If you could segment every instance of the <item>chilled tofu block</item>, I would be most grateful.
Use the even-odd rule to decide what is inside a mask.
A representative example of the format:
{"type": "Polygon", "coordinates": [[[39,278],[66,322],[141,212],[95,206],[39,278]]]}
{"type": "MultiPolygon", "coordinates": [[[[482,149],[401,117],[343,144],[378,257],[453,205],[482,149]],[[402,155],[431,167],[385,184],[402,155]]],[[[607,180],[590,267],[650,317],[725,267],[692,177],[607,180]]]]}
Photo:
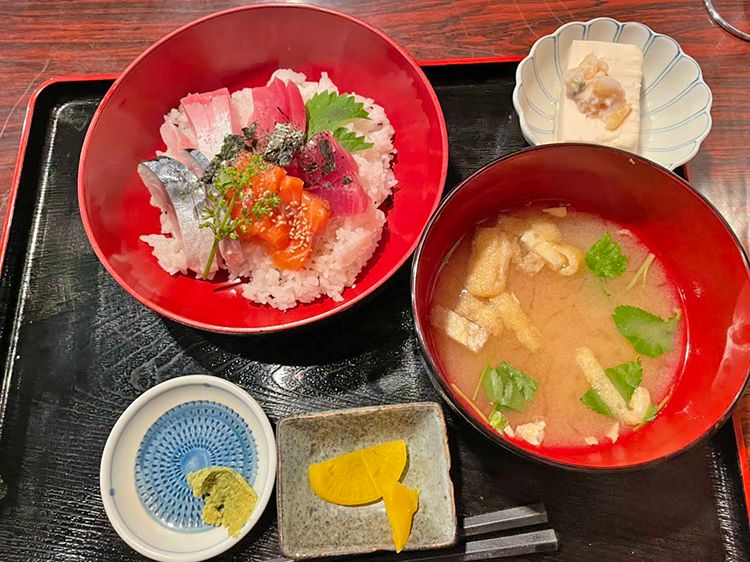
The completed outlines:
{"type": "Polygon", "coordinates": [[[579,77],[573,82],[578,84],[579,95],[572,96],[570,79],[562,85],[558,109],[558,119],[555,137],[558,142],[580,142],[598,144],[626,150],[634,153],[638,150],[640,130],[640,102],[642,75],[643,55],[640,49],[633,45],[611,43],[607,42],[574,40],[571,45],[565,68],[567,77],[583,64],[589,55],[593,55],[605,65],[600,66],[598,74],[605,77],[601,80],[602,89],[606,87],[607,91],[598,98],[599,92],[590,86],[591,75],[585,78],[589,87],[585,88],[579,77]],[[618,81],[624,91],[625,106],[629,108],[629,113],[623,110],[619,116],[626,115],[616,128],[609,130],[605,117],[593,117],[580,109],[583,104],[594,111],[612,102],[609,88],[614,84],[608,78],[618,81]]]}
{"type": "Polygon", "coordinates": [[[430,321],[431,325],[441,331],[449,337],[474,352],[478,352],[484,345],[488,338],[488,333],[476,324],[453,311],[439,305],[434,305],[431,310],[430,315],[430,321]]]}
{"type": "Polygon", "coordinates": [[[493,297],[504,291],[509,271],[509,266],[513,251],[512,244],[507,234],[498,228],[478,228],[473,238],[467,276],[465,284],[469,292],[478,297],[493,297]]]}
{"type": "Polygon", "coordinates": [[[528,316],[523,310],[516,296],[511,293],[504,293],[492,299],[493,304],[499,312],[502,318],[503,324],[513,330],[519,342],[532,352],[536,352],[541,347],[542,337],[540,332],[533,324],[528,316]]]}
{"type": "Polygon", "coordinates": [[[462,291],[459,302],[456,308],[456,312],[474,322],[486,331],[495,336],[501,336],[503,329],[503,325],[499,311],[493,303],[489,301],[475,297],[467,291],[462,291]]]}

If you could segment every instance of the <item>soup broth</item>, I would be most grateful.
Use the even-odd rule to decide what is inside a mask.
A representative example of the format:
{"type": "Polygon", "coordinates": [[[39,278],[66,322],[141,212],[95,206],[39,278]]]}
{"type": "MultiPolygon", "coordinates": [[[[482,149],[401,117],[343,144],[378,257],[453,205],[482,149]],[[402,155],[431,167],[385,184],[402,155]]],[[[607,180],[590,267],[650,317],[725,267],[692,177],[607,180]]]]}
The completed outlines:
{"type": "MultiPolygon", "coordinates": [[[[616,415],[605,415],[588,408],[581,399],[592,386],[591,379],[585,375],[577,349],[588,348],[604,370],[640,360],[643,374],[639,385],[648,390],[651,406],[643,422],[650,420],[668,396],[681,360],[684,335],[677,293],[663,266],[633,234],[614,223],[592,214],[561,208],[553,210],[530,209],[499,217],[496,225],[513,247],[514,257],[510,262],[503,292],[513,295],[535,331],[525,338],[512,323],[500,321],[501,330],[487,324],[486,341],[474,351],[438,329],[433,329],[438,355],[448,380],[488,421],[497,409],[505,420],[496,429],[511,438],[523,438],[535,445],[541,443],[545,446],[589,446],[614,442],[622,433],[640,425],[623,423],[616,415]],[[674,323],[671,349],[653,357],[640,354],[614,323],[613,312],[620,306],[636,307],[674,323]],[[489,401],[485,369],[506,363],[536,381],[536,391],[522,409],[502,408],[489,401]],[[580,250],[578,271],[554,270],[552,265],[530,249],[521,236],[540,224],[558,231],[560,242],[580,250]],[[622,273],[611,277],[598,276],[583,257],[607,232],[627,260],[627,265],[621,264],[622,273]],[[528,425],[543,421],[543,436],[528,438],[528,425]]],[[[467,297],[467,277],[471,272],[472,242],[477,232],[463,238],[448,257],[439,274],[433,298],[433,312],[436,305],[450,311],[463,311],[462,299],[467,297]]],[[[493,299],[479,296],[480,302],[493,303],[493,299]]]]}

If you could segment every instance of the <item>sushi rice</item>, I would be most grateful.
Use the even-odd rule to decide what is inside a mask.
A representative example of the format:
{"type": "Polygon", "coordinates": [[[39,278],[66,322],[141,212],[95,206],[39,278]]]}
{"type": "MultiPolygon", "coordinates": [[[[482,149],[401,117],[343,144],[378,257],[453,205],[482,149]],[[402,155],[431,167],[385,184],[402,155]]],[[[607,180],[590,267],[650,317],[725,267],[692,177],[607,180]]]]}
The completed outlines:
{"type": "MultiPolygon", "coordinates": [[[[356,101],[363,103],[370,119],[359,119],[347,124],[348,128],[364,136],[374,146],[354,153],[362,186],[372,202],[368,209],[359,215],[343,217],[332,216],[321,237],[315,244],[313,253],[308,263],[299,271],[277,269],[261,244],[251,241],[225,240],[220,243],[221,265],[228,270],[230,281],[237,281],[239,293],[250,301],[284,310],[294,307],[299,303],[309,303],[324,295],[341,302],[345,289],[354,285],[358,275],[376,250],[386,221],[383,211],[378,208],[392,192],[397,183],[392,167],[395,150],[393,144],[394,131],[383,108],[370,99],[354,93],[356,101]]],[[[172,237],[174,229],[165,210],[152,197],[151,204],[162,209],[161,234],[142,236],[142,240],[151,246],[160,266],[171,274],[188,274],[187,261],[178,238],[172,237]]],[[[287,69],[281,69],[274,72],[268,83],[275,78],[296,83],[305,102],[319,92],[333,91],[338,93],[338,89],[324,71],[318,81],[308,81],[306,75],[287,69]]],[[[253,113],[252,91],[247,88],[231,94],[233,108],[241,122],[246,122],[253,113]]],[[[184,130],[188,130],[186,117],[180,109],[173,109],[164,117],[184,130]]]]}

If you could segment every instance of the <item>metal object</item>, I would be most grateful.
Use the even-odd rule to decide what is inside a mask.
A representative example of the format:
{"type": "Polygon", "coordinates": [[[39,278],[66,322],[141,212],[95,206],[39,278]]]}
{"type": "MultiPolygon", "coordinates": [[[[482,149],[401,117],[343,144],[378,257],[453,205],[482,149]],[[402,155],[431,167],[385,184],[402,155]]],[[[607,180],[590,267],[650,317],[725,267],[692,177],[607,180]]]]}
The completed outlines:
{"type": "Polygon", "coordinates": [[[704,0],[704,4],[712,19],[714,21],[727,31],[739,38],[746,41],[750,41],[750,34],[742,31],[734,26],[722,17],[718,12],[713,3],[713,0],[704,0]]]}

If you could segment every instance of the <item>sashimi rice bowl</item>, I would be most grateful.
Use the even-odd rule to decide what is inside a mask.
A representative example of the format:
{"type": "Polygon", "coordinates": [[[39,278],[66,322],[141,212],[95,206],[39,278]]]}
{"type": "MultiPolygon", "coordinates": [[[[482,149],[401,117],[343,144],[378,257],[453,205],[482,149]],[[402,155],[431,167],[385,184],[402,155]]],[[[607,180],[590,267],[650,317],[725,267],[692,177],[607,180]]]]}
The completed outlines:
{"type": "MultiPolygon", "coordinates": [[[[324,8],[287,4],[255,4],[213,14],[188,24],[158,41],[132,62],[106,92],[93,117],[82,148],[78,177],[78,196],[83,226],[92,248],[112,279],[143,305],[171,320],[208,331],[243,334],[278,332],[330,318],[369,297],[406,263],[441,196],[448,166],[447,130],[437,96],[418,64],[390,38],[365,22],[324,8]]],[[[101,289],[110,290],[104,276],[101,289]]]]}
{"type": "Polygon", "coordinates": [[[394,132],[384,107],[357,92],[341,92],[325,71],[314,77],[289,69],[277,69],[265,83],[232,91],[226,88],[188,94],[165,116],[159,132],[164,145],[156,149],[154,158],[138,164],[139,175],[150,194],[150,204],[160,210],[160,232],[144,233],[139,239],[151,247],[155,262],[170,275],[186,275],[234,289],[247,300],[284,310],[325,297],[341,302],[344,290],[354,284],[378,246],[386,220],[382,207],[398,184],[393,169],[395,163],[394,132]]]}

